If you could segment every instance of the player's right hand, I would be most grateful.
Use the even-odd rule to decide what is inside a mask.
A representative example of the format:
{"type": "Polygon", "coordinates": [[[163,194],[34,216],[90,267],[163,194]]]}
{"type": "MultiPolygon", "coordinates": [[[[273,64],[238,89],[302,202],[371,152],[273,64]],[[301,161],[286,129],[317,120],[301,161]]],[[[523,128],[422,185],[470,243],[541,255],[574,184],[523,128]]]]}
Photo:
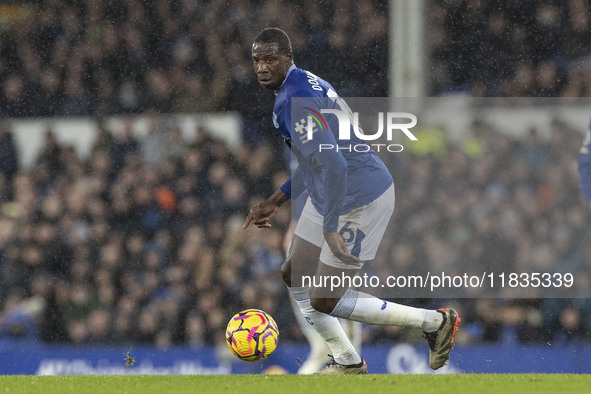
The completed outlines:
{"type": "Polygon", "coordinates": [[[328,245],[335,256],[340,259],[343,263],[360,267],[361,266],[361,262],[359,258],[350,254],[346,246],[342,235],[336,232],[323,231],[324,237],[328,245]]]}

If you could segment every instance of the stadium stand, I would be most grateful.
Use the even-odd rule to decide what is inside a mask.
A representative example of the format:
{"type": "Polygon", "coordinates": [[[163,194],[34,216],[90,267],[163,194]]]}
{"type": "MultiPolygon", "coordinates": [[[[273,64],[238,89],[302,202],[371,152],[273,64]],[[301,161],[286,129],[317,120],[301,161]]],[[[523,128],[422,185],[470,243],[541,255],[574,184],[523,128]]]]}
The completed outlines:
{"type": "MultiPolygon", "coordinates": [[[[283,327],[293,327],[285,290],[276,276],[283,259],[283,233],[289,222],[289,210],[283,210],[269,231],[242,231],[241,225],[246,208],[270,192],[263,179],[273,179],[277,186],[288,174],[283,170],[272,170],[269,145],[230,151],[223,143],[208,138],[205,133],[166,152],[158,167],[143,159],[151,139],[135,140],[132,134],[118,140],[103,130],[90,159],[82,163],[68,146],[56,145],[48,131],[45,145],[34,167],[16,172],[12,183],[3,182],[2,259],[0,274],[0,336],[84,343],[134,341],[162,346],[185,343],[215,343],[223,335],[226,316],[243,305],[257,305],[275,315],[283,327]]],[[[434,270],[475,264],[490,267],[491,262],[504,261],[507,266],[526,271],[572,272],[579,278],[589,278],[588,215],[578,196],[576,174],[570,172],[567,152],[576,151],[581,134],[555,123],[553,145],[537,139],[533,129],[527,141],[514,140],[483,124],[474,125],[473,132],[482,148],[476,157],[461,145],[446,145],[444,154],[404,155],[394,168],[399,194],[393,227],[395,236],[387,239],[380,252],[396,265],[398,274],[412,273],[413,262],[419,261],[434,270]],[[503,166],[510,157],[515,162],[509,167],[503,166]]],[[[465,339],[472,341],[574,341],[588,339],[590,307],[587,299],[532,299],[520,300],[467,299],[459,302],[466,311],[465,339]]],[[[368,342],[389,340],[404,334],[400,329],[371,327],[366,332],[368,342]]],[[[174,130],[163,125],[164,146],[177,139],[174,130]]],[[[295,327],[287,336],[297,341],[301,335],[295,327]]]]}
{"type": "Polygon", "coordinates": [[[567,96],[584,97],[589,95],[591,86],[590,60],[591,52],[591,15],[589,0],[576,0],[565,2],[551,0],[533,1],[504,1],[489,2],[478,0],[434,0],[429,3],[429,18],[431,95],[461,93],[476,96],[552,97],[567,96]]]}
{"type": "MultiPolygon", "coordinates": [[[[245,305],[255,305],[274,315],[280,327],[293,327],[284,336],[297,342],[304,339],[292,319],[285,288],[275,278],[283,257],[283,234],[289,223],[289,211],[284,209],[267,232],[241,230],[246,209],[267,195],[289,175],[286,169],[272,168],[271,161],[281,162],[282,152],[265,140],[272,97],[260,99],[249,61],[251,40],[261,28],[278,23],[291,33],[297,65],[328,76],[343,96],[386,96],[388,26],[386,1],[242,1],[230,8],[225,1],[81,1],[55,0],[22,2],[22,18],[0,29],[0,109],[2,117],[92,116],[97,119],[97,140],[89,160],[81,160],[70,146],[57,143],[49,124],[42,150],[32,168],[21,168],[9,121],[0,125],[0,340],[82,344],[135,342],[165,348],[177,343],[195,346],[222,342],[227,317],[245,305]],[[243,116],[246,144],[236,150],[200,131],[194,140],[184,141],[174,124],[165,121],[164,112],[239,111],[243,116]],[[108,131],[100,120],[104,115],[154,113],[154,126],[147,138],[137,139],[130,127],[108,131]]],[[[446,145],[439,153],[405,155],[394,174],[399,192],[394,220],[395,243],[383,245],[381,252],[402,268],[419,259],[429,266],[482,263],[501,258],[522,269],[570,270],[581,278],[591,278],[588,211],[580,201],[573,163],[582,134],[556,122],[551,145],[532,130],[527,140],[515,140],[485,124],[474,124],[472,133],[479,149],[471,150],[461,145],[446,145]],[[509,172],[504,164],[509,160],[518,162],[509,172]]],[[[502,2],[505,12],[497,12],[483,1],[432,0],[429,10],[431,23],[430,53],[432,94],[462,93],[477,96],[587,96],[591,91],[591,73],[584,68],[589,54],[589,3],[583,0],[502,2]],[[475,52],[475,31],[482,46],[475,52]]],[[[478,343],[590,341],[591,307],[590,299],[541,299],[515,300],[459,299],[466,321],[458,341],[478,343]]],[[[367,343],[407,338],[403,329],[367,328],[367,343]]]]}

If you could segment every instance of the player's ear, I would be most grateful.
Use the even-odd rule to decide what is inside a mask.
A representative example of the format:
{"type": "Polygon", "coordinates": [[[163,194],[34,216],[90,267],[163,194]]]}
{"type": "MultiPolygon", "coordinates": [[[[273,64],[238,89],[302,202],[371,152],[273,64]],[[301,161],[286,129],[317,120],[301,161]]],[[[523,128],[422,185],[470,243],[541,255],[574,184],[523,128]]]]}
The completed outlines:
{"type": "Polygon", "coordinates": [[[286,64],[287,62],[290,66],[293,62],[293,53],[294,52],[290,51],[285,54],[286,64]]]}

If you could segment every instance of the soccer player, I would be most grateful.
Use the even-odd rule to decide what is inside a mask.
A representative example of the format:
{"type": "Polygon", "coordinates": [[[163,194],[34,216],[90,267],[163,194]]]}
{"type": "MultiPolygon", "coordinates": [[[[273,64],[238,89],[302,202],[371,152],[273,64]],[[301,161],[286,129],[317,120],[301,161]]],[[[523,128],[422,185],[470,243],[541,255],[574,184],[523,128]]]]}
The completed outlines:
{"type": "Polygon", "coordinates": [[[265,201],[250,210],[243,227],[247,228],[252,223],[261,229],[271,227],[270,221],[280,207],[291,198],[295,198],[305,188],[309,196],[296,227],[288,256],[282,267],[282,277],[301,310],[306,320],[325,341],[332,352],[333,359],[319,374],[367,374],[366,363],[355,350],[337,318],[343,318],[375,325],[391,325],[415,327],[424,331],[430,348],[429,364],[432,369],[439,369],[448,360],[459,318],[454,309],[425,310],[389,302],[356,290],[339,288],[328,294],[318,287],[305,287],[301,277],[291,272],[314,272],[321,277],[342,276],[354,277],[367,261],[373,260],[394,208],[394,187],[391,175],[374,150],[363,152],[331,149],[319,151],[320,144],[335,146],[339,143],[364,143],[352,133],[351,141],[339,141],[337,137],[339,124],[336,116],[326,116],[326,130],[315,132],[311,139],[303,128],[309,111],[320,113],[323,105],[333,103],[332,110],[343,109],[346,105],[329,83],[309,72],[296,67],[290,40],[285,32],[277,28],[266,28],[255,37],[252,47],[252,62],[260,85],[275,92],[276,96],[273,114],[273,123],[297,159],[298,165],[291,178],[265,201]],[[305,97],[317,104],[316,108],[295,106],[292,120],[292,100],[296,97],[305,97]]]}
{"type": "Polygon", "coordinates": [[[588,206],[591,202],[591,123],[586,135],[579,153],[578,162],[578,168],[579,184],[582,195],[588,206]]]}

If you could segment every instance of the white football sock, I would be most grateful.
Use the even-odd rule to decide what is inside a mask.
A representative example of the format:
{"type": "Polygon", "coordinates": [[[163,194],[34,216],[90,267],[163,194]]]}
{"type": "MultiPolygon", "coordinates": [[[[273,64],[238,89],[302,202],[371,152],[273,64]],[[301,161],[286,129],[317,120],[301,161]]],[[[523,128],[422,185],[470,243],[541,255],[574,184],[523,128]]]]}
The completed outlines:
{"type": "Polygon", "coordinates": [[[361,358],[352,345],[345,333],[337,318],[317,311],[310,304],[309,288],[305,287],[287,287],[297,303],[308,324],[322,337],[330,349],[334,358],[337,363],[345,365],[357,364],[361,362],[361,358]]]}
{"type": "Polygon", "coordinates": [[[436,310],[425,310],[425,318],[421,326],[421,330],[425,332],[433,332],[438,330],[441,326],[443,322],[443,315],[436,310]]]}
{"type": "Polygon", "coordinates": [[[310,346],[310,351],[307,358],[300,366],[297,373],[300,374],[311,374],[317,372],[325,364],[330,361],[327,355],[330,351],[325,341],[306,320],[301,311],[299,306],[295,300],[291,298],[290,303],[298,324],[300,327],[310,346]]]}
{"type": "Polygon", "coordinates": [[[339,318],[339,321],[344,331],[354,347],[358,353],[361,353],[362,345],[362,338],[363,334],[362,327],[362,323],[355,321],[347,319],[339,318]]]}
{"type": "Polygon", "coordinates": [[[345,318],[369,324],[378,325],[391,325],[413,327],[428,332],[436,331],[442,323],[443,316],[437,311],[411,307],[382,300],[368,294],[351,290],[347,290],[330,315],[345,318]]]}

